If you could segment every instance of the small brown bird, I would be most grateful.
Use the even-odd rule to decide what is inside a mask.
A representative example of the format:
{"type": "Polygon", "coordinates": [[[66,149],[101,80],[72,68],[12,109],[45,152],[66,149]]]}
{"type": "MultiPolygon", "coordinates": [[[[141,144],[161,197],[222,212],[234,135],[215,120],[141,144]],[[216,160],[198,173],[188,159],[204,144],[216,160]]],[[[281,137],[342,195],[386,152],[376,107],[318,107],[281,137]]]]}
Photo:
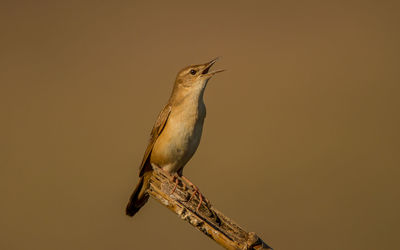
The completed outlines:
{"type": "Polygon", "coordinates": [[[140,166],[139,181],[132,195],[126,208],[126,214],[133,217],[147,201],[149,196],[146,191],[149,185],[149,178],[151,177],[154,167],[158,167],[167,172],[172,176],[180,176],[193,187],[200,197],[200,205],[202,200],[202,196],[197,187],[186,178],[182,176],[184,166],[191,158],[195,152],[200,142],[204,120],[206,115],[206,108],[203,100],[203,96],[208,80],[215,74],[225,70],[220,70],[209,72],[209,70],[218,58],[207,63],[189,66],[181,70],[177,75],[173,90],[168,102],[164,107],[157,119],[151,132],[151,137],[140,166]]]}

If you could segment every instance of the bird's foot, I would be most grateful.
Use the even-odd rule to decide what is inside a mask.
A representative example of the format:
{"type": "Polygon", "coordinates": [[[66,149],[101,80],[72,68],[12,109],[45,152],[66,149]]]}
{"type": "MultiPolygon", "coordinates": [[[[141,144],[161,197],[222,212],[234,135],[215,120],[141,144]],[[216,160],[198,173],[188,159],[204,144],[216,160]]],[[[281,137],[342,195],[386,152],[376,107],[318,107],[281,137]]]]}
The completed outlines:
{"type": "MultiPolygon", "coordinates": [[[[172,195],[175,191],[179,183],[179,178],[180,176],[176,173],[174,173],[171,178],[170,180],[175,183],[174,187],[171,192],[170,194],[172,195]]],[[[186,190],[186,184],[183,182],[181,182],[184,189],[186,190]]]]}
{"type": "MultiPolygon", "coordinates": [[[[180,177],[178,173],[171,174],[171,173],[158,166],[159,165],[152,164],[153,169],[154,168],[157,168],[161,172],[167,177],[168,177],[170,181],[175,183],[174,187],[171,192],[170,194],[172,195],[175,191],[179,183],[179,177],[180,177]]],[[[183,187],[186,191],[186,184],[182,181],[181,182],[183,187]]]]}
{"type": "Polygon", "coordinates": [[[190,202],[197,193],[199,198],[199,203],[196,209],[196,212],[199,212],[199,208],[200,208],[202,203],[205,202],[207,205],[208,201],[202,194],[199,190],[199,188],[195,185],[188,179],[184,176],[182,176],[182,179],[186,182],[192,187],[194,191],[189,199],[190,202]]]}

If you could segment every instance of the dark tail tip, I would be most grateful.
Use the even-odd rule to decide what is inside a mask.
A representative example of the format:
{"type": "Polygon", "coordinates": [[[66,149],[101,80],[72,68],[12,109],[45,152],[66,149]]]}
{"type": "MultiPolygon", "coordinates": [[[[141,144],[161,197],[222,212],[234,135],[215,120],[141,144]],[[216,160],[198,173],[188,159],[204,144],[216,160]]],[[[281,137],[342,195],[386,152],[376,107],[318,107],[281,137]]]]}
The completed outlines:
{"type": "Polygon", "coordinates": [[[130,216],[131,217],[135,215],[147,201],[149,197],[147,194],[140,198],[141,199],[136,199],[138,198],[133,196],[135,195],[133,194],[126,208],[126,215],[130,216]]]}
{"type": "Polygon", "coordinates": [[[126,210],[126,215],[133,217],[147,201],[149,197],[147,193],[144,192],[147,187],[145,183],[147,179],[145,181],[144,177],[141,177],[137,186],[133,192],[127,205],[126,210]]]}
{"type": "Polygon", "coordinates": [[[130,200],[126,208],[126,215],[130,216],[131,217],[135,215],[140,209],[141,207],[134,206],[136,205],[131,201],[130,200]]]}

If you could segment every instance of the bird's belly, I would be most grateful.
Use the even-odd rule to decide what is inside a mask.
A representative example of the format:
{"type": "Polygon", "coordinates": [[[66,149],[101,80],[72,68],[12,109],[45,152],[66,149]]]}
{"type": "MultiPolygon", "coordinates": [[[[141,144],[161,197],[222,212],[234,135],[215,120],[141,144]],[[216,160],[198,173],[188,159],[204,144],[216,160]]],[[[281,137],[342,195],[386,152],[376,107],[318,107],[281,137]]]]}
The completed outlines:
{"type": "Polygon", "coordinates": [[[169,119],[163,131],[157,140],[153,148],[151,155],[151,163],[156,165],[171,173],[175,173],[181,170],[184,166],[191,158],[195,152],[200,142],[203,124],[204,119],[199,119],[196,117],[187,117],[185,118],[180,116],[174,117],[172,115],[169,119]]]}

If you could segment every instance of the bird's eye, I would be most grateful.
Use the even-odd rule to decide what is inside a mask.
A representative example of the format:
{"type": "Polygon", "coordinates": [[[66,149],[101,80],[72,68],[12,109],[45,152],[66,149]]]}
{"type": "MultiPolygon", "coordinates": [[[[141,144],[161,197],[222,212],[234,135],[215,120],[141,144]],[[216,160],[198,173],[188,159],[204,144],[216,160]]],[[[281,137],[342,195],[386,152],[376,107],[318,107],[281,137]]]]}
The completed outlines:
{"type": "Polygon", "coordinates": [[[190,72],[190,74],[194,75],[198,72],[197,71],[192,69],[190,72]]]}

